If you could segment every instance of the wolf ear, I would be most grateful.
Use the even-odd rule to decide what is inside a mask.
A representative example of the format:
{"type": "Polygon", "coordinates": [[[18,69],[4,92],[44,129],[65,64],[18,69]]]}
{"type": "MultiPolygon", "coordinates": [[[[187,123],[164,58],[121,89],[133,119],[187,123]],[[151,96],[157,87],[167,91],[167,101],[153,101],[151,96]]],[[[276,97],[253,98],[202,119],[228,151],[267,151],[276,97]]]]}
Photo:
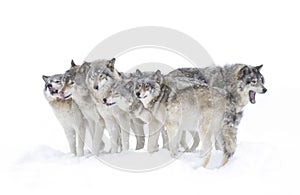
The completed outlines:
{"type": "Polygon", "coordinates": [[[140,77],[144,74],[138,69],[136,69],[136,73],[135,74],[139,77],[140,77]]]}
{"type": "Polygon", "coordinates": [[[114,69],[114,65],[116,60],[117,59],[113,58],[112,59],[108,61],[107,68],[109,68],[113,73],[114,69]]]}
{"type": "Polygon", "coordinates": [[[132,89],[134,85],[134,83],[131,79],[127,84],[126,82],[125,88],[130,89],[128,90],[132,90],[132,89]]]}
{"type": "Polygon", "coordinates": [[[79,68],[77,71],[80,73],[82,73],[86,71],[87,69],[88,71],[88,67],[89,69],[91,64],[90,62],[85,62],[84,60],[84,62],[79,68]]]}
{"type": "Polygon", "coordinates": [[[245,65],[244,67],[240,69],[237,75],[238,80],[244,79],[243,78],[244,76],[250,73],[250,71],[249,67],[245,65]]]}
{"type": "Polygon", "coordinates": [[[157,82],[157,83],[161,84],[163,80],[163,77],[160,70],[157,70],[155,73],[154,78],[157,82]]]}
{"type": "Polygon", "coordinates": [[[73,58],[71,61],[71,68],[72,68],[76,67],[76,63],[75,65],[73,58]]]}
{"type": "Polygon", "coordinates": [[[259,72],[263,66],[263,64],[260,65],[255,67],[259,72]]]}
{"type": "Polygon", "coordinates": [[[42,75],[43,80],[46,82],[47,82],[47,81],[49,77],[49,76],[42,75]]]}

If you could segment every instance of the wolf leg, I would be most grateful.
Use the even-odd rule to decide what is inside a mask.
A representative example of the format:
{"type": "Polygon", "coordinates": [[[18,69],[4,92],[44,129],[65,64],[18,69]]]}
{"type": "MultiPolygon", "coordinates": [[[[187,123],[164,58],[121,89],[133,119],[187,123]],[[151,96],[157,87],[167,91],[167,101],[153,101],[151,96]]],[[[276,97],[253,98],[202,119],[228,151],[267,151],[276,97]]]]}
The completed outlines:
{"type": "Polygon", "coordinates": [[[185,129],[182,133],[182,134],[180,141],[180,145],[184,148],[184,151],[188,151],[189,149],[189,147],[186,141],[186,133],[185,129]]]}
{"type": "Polygon", "coordinates": [[[94,155],[98,156],[101,149],[102,146],[103,148],[103,143],[102,139],[104,131],[104,126],[105,128],[104,121],[102,118],[100,118],[93,123],[94,128],[94,132],[92,140],[92,151],[94,155]]]}
{"type": "Polygon", "coordinates": [[[84,147],[85,139],[86,129],[84,125],[80,126],[79,126],[76,133],[77,144],[77,148],[76,150],[77,156],[83,156],[84,154],[84,147]]]}
{"type": "Polygon", "coordinates": [[[121,127],[121,136],[122,150],[124,151],[128,151],[129,149],[129,143],[130,127],[130,122],[129,120],[131,119],[127,118],[129,119],[120,123],[121,127]]]}
{"type": "Polygon", "coordinates": [[[169,149],[169,141],[166,129],[165,129],[163,125],[160,131],[162,135],[163,141],[163,148],[168,149],[169,149]]]}
{"type": "Polygon", "coordinates": [[[193,143],[191,147],[188,151],[190,152],[194,152],[198,146],[200,142],[199,133],[197,132],[191,132],[193,139],[193,143]]]}
{"type": "Polygon", "coordinates": [[[235,125],[226,124],[223,128],[222,132],[223,146],[223,151],[224,155],[222,165],[223,166],[227,163],[230,157],[232,157],[236,149],[236,137],[237,129],[233,126],[235,125]]]}
{"type": "Polygon", "coordinates": [[[160,133],[161,127],[162,129],[160,122],[153,118],[153,119],[149,124],[149,130],[148,147],[148,152],[151,153],[158,151],[158,140],[160,133]]]}
{"type": "Polygon", "coordinates": [[[106,122],[106,127],[109,133],[110,137],[111,148],[110,153],[117,153],[118,151],[118,149],[120,145],[120,127],[116,122],[115,120],[109,120],[104,121],[106,122]]]}
{"type": "Polygon", "coordinates": [[[138,150],[144,148],[145,140],[144,128],[143,127],[144,125],[139,123],[138,121],[135,121],[135,119],[133,119],[129,122],[131,122],[131,127],[135,135],[137,141],[136,150],[138,150]]]}
{"type": "Polygon", "coordinates": [[[169,142],[169,149],[171,157],[176,157],[178,153],[178,147],[179,143],[178,142],[181,137],[178,137],[179,126],[178,121],[175,121],[167,119],[165,126],[167,131],[169,142]]]}
{"type": "Polygon", "coordinates": [[[202,141],[202,146],[200,152],[201,157],[203,160],[202,166],[206,167],[209,161],[211,156],[212,146],[211,137],[213,129],[213,122],[211,119],[210,114],[206,113],[203,113],[203,118],[201,121],[199,134],[202,141]]]}
{"type": "Polygon", "coordinates": [[[71,153],[75,154],[76,157],[76,134],[74,129],[70,127],[66,127],[65,129],[64,127],[65,132],[68,142],[71,153]]]}

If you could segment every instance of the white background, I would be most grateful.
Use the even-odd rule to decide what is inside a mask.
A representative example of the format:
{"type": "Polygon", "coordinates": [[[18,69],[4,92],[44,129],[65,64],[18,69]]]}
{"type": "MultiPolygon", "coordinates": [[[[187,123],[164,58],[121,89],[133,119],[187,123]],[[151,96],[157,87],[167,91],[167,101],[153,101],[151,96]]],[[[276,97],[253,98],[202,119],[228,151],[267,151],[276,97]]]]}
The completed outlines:
{"type": "Polygon", "coordinates": [[[0,108],[1,118],[0,165],[0,194],[58,194],[63,193],[74,194],[111,194],[115,193],[148,194],[166,193],[171,194],[198,194],[202,193],[243,194],[299,194],[298,180],[300,163],[299,158],[300,141],[298,120],[300,104],[299,79],[299,59],[300,31],[299,26],[300,8],[296,1],[210,1],[205,3],[194,1],[109,1],[13,1],[0,1],[0,40],[1,74],[0,78],[1,94],[0,108]],[[245,115],[239,130],[239,143],[237,153],[227,166],[217,170],[193,169],[189,162],[179,161],[159,170],[146,173],[129,173],[116,170],[91,159],[75,159],[66,155],[67,149],[64,135],[42,93],[44,85],[40,75],[62,73],[68,68],[72,58],[79,64],[96,45],[109,36],[123,30],[135,27],[149,25],[169,27],[185,33],[197,40],[208,52],[217,64],[234,63],[238,62],[255,65],[264,64],[262,71],[265,77],[268,91],[265,95],[257,95],[257,104],[246,106],[245,115]]]}

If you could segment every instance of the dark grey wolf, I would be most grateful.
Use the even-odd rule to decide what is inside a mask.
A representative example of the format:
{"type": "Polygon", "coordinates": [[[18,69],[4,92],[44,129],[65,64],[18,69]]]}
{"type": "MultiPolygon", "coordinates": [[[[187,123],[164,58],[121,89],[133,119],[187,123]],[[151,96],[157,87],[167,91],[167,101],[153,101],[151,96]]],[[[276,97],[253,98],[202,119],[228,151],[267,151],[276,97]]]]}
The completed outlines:
{"type": "MultiPolygon", "coordinates": [[[[216,88],[224,90],[223,95],[227,108],[226,113],[223,117],[224,122],[223,127],[221,132],[215,135],[217,149],[221,149],[225,152],[224,164],[227,162],[228,158],[232,156],[236,147],[236,135],[237,127],[241,120],[243,113],[243,109],[249,102],[253,104],[256,102],[256,93],[264,93],[268,90],[264,86],[265,81],[263,76],[260,72],[262,65],[258,66],[251,66],[243,64],[235,64],[233,65],[227,65],[223,67],[209,67],[201,69],[202,68],[182,68],[172,71],[166,76],[165,80],[172,80],[171,85],[177,78],[181,82],[187,85],[202,86],[206,85],[211,88],[216,88]]],[[[176,84],[176,90],[182,90],[176,84]]],[[[222,107],[221,103],[219,106],[222,107]]]]}

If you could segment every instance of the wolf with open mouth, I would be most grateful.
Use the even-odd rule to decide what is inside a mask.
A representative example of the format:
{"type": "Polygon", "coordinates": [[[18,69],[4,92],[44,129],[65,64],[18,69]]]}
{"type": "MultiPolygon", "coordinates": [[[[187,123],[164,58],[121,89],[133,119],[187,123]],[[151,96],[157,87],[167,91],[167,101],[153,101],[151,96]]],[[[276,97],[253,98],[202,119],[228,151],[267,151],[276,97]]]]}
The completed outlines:
{"type": "Polygon", "coordinates": [[[84,146],[85,130],[84,119],[82,114],[78,106],[72,99],[72,94],[70,89],[71,87],[65,88],[64,92],[60,92],[64,88],[63,81],[64,74],[57,74],[50,76],[44,76],[42,77],[45,83],[44,94],[46,98],[53,110],[57,119],[58,119],[60,123],[63,127],[67,138],[71,153],[75,155],[80,156],[84,155],[84,146]]]}

